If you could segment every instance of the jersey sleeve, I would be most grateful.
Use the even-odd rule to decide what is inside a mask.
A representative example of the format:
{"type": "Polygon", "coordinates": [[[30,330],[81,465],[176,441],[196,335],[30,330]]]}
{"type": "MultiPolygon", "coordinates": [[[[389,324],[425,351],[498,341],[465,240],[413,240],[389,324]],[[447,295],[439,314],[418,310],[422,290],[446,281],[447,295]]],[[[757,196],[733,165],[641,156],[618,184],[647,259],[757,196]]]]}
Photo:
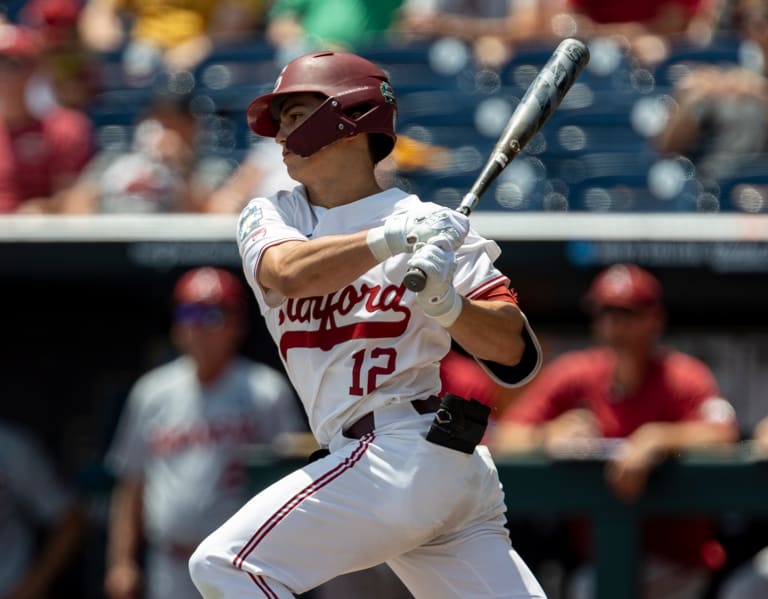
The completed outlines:
{"type": "MultiPolygon", "coordinates": [[[[457,256],[458,262],[454,282],[458,293],[469,299],[498,299],[499,287],[503,286],[508,289],[510,282],[509,278],[495,267],[494,263],[501,253],[497,244],[493,241],[485,239],[471,230],[457,256]]],[[[525,348],[522,358],[515,367],[484,360],[475,359],[488,376],[497,384],[508,388],[517,387],[526,383],[535,377],[541,366],[542,354],[539,342],[525,314],[521,311],[524,323],[523,333],[525,348]]],[[[503,299],[517,305],[517,294],[510,291],[503,299]]]]}
{"type": "Polygon", "coordinates": [[[296,227],[291,225],[286,212],[280,209],[279,202],[284,195],[280,193],[270,198],[255,198],[243,209],[238,220],[237,229],[237,237],[239,253],[242,259],[244,272],[246,279],[253,290],[263,312],[265,305],[273,307],[279,304],[283,297],[273,291],[265,292],[258,282],[257,271],[264,252],[270,247],[291,240],[305,241],[309,239],[296,227]]]}
{"type": "Polygon", "coordinates": [[[711,370],[703,363],[693,357],[679,354],[674,362],[674,379],[678,389],[676,395],[681,399],[678,408],[681,413],[677,416],[686,421],[697,421],[731,425],[736,425],[736,415],[735,410],[730,402],[721,396],[719,386],[711,370]]]}
{"type": "Polygon", "coordinates": [[[111,445],[105,458],[105,465],[115,476],[137,478],[142,477],[148,455],[145,420],[143,405],[142,385],[140,380],[133,388],[126,401],[111,445]]]}
{"type": "Polygon", "coordinates": [[[503,414],[501,420],[505,421],[532,424],[539,424],[553,419],[568,410],[576,408],[583,397],[578,382],[578,368],[574,368],[569,364],[570,358],[565,354],[546,365],[537,378],[533,379],[503,414]]]}

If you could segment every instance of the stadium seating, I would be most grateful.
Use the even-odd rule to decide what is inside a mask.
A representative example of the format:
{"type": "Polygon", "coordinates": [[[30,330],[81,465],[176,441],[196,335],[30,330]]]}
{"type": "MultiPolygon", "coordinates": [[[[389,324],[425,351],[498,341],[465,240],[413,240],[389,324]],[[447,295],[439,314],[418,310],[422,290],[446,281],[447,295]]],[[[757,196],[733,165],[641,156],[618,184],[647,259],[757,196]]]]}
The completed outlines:
{"type": "MultiPolygon", "coordinates": [[[[591,62],[546,124],[488,193],[494,200],[481,203],[480,209],[503,210],[647,211],[714,210],[765,211],[759,191],[768,178],[768,163],[760,161],[726,181],[717,182],[716,190],[701,184],[678,160],[656,155],[651,138],[663,124],[663,100],[680,74],[693,63],[739,63],[744,57],[743,45],[737,39],[721,37],[704,47],[674,43],[668,57],[655,68],[640,67],[609,40],[590,41],[591,62]],[[744,182],[753,184],[754,190],[738,186],[744,182]]],[[[398,132],[419,141],[449,148],[451,159],[444,168],[399,173],[400,185],[447,205],[457,204],[481,169],[506,121],[538,72],[552,54],[553,44],[522,46],[508,62],[495,69],[476,64],[466,43],[447,38],[416,42],[384,40],[359,52],[382,67],[391,77],[399,98],[398,132]]],[[[243,156],[255,138],[246,125],[244,111],[252,98],[271,88],[281,66],[273,49],[261,39],[246,43],[219,47],[193,72],[161,84],[188,87],[203,125],[201,150],[214,156],[243,156]]],[[[107,89],[95,98],[90,112],[96,122],[98,144],[113,145],[129,141],[132,121],[155,89],[131,87],[118,76],[118,53],[106,59],[107,89]]]]}

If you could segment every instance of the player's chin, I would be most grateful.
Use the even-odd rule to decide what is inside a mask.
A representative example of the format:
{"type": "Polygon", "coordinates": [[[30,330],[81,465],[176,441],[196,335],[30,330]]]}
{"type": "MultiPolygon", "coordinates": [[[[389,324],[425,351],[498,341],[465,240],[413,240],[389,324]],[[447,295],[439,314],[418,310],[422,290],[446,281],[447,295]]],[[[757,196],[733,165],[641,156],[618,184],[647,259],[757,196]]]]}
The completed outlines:
{"type": "Polygon", "coordinates": [[[296,153],[285,150],[283,153],[283,161],[286,166],[288,171],[292,175],[292,170],[296,172],[308,163],[312,156],[304,157],[296,153]]]}

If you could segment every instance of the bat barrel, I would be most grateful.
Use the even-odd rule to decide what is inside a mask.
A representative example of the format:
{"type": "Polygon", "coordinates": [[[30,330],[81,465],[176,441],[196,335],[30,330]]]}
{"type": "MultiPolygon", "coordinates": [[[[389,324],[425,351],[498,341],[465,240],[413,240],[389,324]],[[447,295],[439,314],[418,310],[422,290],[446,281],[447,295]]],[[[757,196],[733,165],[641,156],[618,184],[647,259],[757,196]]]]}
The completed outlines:
{"type": "MultiPolygon", "coordinates": [[[[481,172],[473,184],[470,190],[463,198],[457,210],[468,216],[475,209],[481,196],[513,159],[521,152],[528,142],[550,117],[575,81],[589,62],[589,51],[585,43],[569,37],[561,42],[528,89],[512,115],[481,172]]],[[[403,281],[408,289],[415,292],[423,290],[426,284],[426,275],[419,269],[413,268],[408,270],[403,281]]]]}
{"type": "Polygon", "coordinates": [[[562,41],[531,84],[510,118],[495,147],[493,154],[500,152],[504,153],[510,161],[523,149],[549,118],[558,106],[589,61],[589,50],[583,42],[570,38],[562,41]]]}

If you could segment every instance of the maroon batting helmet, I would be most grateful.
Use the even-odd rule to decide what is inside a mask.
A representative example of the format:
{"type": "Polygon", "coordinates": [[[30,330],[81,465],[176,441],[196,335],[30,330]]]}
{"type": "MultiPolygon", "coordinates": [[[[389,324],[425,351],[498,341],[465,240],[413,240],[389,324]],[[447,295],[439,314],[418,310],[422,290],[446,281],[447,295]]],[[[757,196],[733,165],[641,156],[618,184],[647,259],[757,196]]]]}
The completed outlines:
{"type": "Polygon", "coordinates": [[[385,73],[368,60],[351,53],[321,52],[302,56],[293,60],[284,67],[274,86],[274,90],[253,100],[247,111],[248,126],[257,134],[267,137],[275,137],[279,129],[279,112],[282,101],[287,94],[310,93],[320,94],[326,98],[287,138],[285,144],[287,149],[301,156],[306,157],[341,138],[361,133],[373,134],[376,138],[373,148],[374,162],[378,162],[391,152],[396,139],[395,130],[396,104],[394,92],[385,73]]]}

